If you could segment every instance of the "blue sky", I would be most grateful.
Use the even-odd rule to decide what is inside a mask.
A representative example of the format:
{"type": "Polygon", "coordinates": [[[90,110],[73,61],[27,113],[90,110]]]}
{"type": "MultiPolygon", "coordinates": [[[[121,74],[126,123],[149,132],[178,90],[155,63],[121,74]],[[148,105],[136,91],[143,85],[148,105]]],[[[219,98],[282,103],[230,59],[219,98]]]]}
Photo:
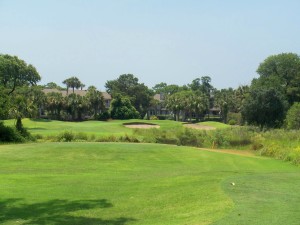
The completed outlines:
{"type": "Polygon", "coordinates": [[[120,75],[126,73],[132,73],[142,82],[151,87],[158,83],[163,82],[181,85],[190,83],[193,79],[203,76],[210,76],[215,87],[219,88],[236,87],[240,85],[249,84],[253,78],[257,77],[256,70],[260,62],[270,55],[286,52],[293,52],[300,55],[300,0],[279,1],[275,0],[255,0],[249,1],[225,0],[97,0],[0,0],[0,53],[16,55],[35,66],[42,77],[41,85],[53,81],[62,86],[62,81],[71,76],[76,76],[88,86],[94,85],[103,91],[105,82],[116,78],[120,75]]]}

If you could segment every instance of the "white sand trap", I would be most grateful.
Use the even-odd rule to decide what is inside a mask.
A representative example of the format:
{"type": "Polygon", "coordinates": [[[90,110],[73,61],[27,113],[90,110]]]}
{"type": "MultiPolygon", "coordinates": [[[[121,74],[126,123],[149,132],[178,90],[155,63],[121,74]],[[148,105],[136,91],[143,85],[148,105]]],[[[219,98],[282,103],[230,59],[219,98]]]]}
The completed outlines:
{"type": "Polygon", "coordinates": [[[213,127],[204,125],[196,124],[184,124],[184,126],[189,128],[203,130],[214,130],[217,128],[213,127]]]}

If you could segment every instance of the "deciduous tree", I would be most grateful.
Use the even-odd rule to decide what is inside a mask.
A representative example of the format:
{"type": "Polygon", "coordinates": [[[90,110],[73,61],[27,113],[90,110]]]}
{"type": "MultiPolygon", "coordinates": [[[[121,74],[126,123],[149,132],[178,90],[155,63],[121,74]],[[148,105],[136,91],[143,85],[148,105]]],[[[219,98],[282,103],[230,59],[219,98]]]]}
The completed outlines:
{"type": "Polygon", "coordinates": [[[279,91],[273,88],[251,88],[249,95],[245,100],[242,110],[242,115],[244,119],[249,124],[257,125],[261,127],[280,127],[282,124],[285,117],[286,111],[288,106],[288,102],[286,100],[284,95],[279,91]]]}
{"type": "Polygon", "coordinates": [[[131,103],[136,109],[140,114],[143,118],[146,113],[150,105],[150,102],[153,97],[153,93],[145,84],[141,83],[139,83],[138,78],[131,74],[122,74],[124,75],[120,75],[118,79],[114,80],[107,81],[105,85],[107,92],[112,95],[113,99],[114,98],[118,95],[125,96],[129,99],[131,103]]]}
{"type": "Polygon", "coordinates": [[[115,119],[131,119],[138,118],[140,117],[139,113],[131,103],[129,98],[125,96],[117,95],[115,95],[114,99],[111,101],[110,112],[112,118],[115,119]]]}
{"type": "Polygon", "coordinates": [[[286,120],[286,125],[288,129],[295,129],[299,130],[300,128],[300,104],[299,102],[295,102],[290,108],[287,113],[286,120]]]}
{"type": "Polygon", "coordinates": [[[31,99],[32,95],[27,95],[30,91],[31,87],[35,86],[41,78],[35,67],[31,64],[27,64],[24,60],[19,59],[17,56],[5,55],[0,55],[0,86],[1,90],[0,99],[0,115],[4,116],[9,114],[16,118],[19,125],[22,126],[22,116],[26,114],[31,110],[34,105],[34,99],[31,99]]]}
{"type": "Polygon", "coordinates": [[[297,54],[291,53],[281,53],[283,54],[274,55],[270,56],[263,61],[258,67],[257,72],[260,76],[259,80],[260,79],[264,79],[265,84],[268,82],[268,86],[274,82],[280,82],[280,85],[284,90],[290,104],[296,101],[300,101],[300,85],[299,87],[300,79],[300,58],[297,54]]]}
{"type": "Polygon", "coordinates": [[[2,91],[6,93],[8,95],[12,94],[16,89],[16,88],[26,86],[31,86],[36,85],[36,84],[41,78],[39,74],[34,66],[30,64],[28,64],[23,60],[19,59],[17,56],[5,55],[0,55],[0,86],[2,87],[2,91]]]}

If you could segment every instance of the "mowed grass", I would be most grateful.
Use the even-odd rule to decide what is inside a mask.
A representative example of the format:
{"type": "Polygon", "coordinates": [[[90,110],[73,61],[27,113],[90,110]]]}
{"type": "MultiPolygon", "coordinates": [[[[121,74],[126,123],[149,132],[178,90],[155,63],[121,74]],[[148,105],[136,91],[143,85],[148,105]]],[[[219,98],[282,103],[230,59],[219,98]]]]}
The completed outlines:
{"type": "MultiPolygon", "coordinates": [[[[120,136],[126,134],[132,134],[133,130],[130,128],[126,128],[122,123],[130,123],[139,122],[141,123],[146,122],[150,122],[159,125],[163,129],[167,129],[171,128],[182,127],[182,123],[174,121],[166,120],[157,120],[153,121],[141,120],[114,120],[106,122],[102,121],[94,121],[74,122],[58,121],[54,120],[36,119],[23,119],[22,121],[24,126],[28,129],[29,132],[33,134],[37,134],[45,136],[52,135],[56,135],[64,131],[81,132],[91,135],[103,136],[107,136],[111,135],[120,136]]],[[[13,126],[16,120],[6,120],[4,124],[13,126]]]]}
{"type": "Polygon", "coordinates": [[[205,122],[200,122],[199,124],[201,125],[213,127],[217,129],[223,129],[231,127],[230,125],[218,122],[212,121],[207,121],[205,122]]]}
{"type": "Polygon", "coordinates": [[[257,225],[265,224],[280,225],[285,224],[298,225],[300,220],[300,168],[286,163],[266,158],[248,157],[201,150],[193,148],[152,144],[97,143],[34,143],[36,144],[6,145],[0,145],[0,224],[73,224],[123,225],[128,224],[150,225],[160,224],[180,225],[233,224],[257,225]]]}

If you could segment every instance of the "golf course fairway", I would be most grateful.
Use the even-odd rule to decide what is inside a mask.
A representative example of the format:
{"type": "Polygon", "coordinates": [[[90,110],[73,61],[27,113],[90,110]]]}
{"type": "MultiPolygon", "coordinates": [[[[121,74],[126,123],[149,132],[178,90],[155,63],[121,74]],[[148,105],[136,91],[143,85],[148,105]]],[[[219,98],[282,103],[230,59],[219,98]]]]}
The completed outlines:
{"type": "Polygon", "coordinates": [[[151,144],[105,143],[75,143],[38,143],[0,146],[0,223],[5,224],[90,225],[88,224],[113,225],[137,224],[142,225],[205,225],[209,224],[218,225],[257,225],[298,225],[300,220],[300,168],[281,161],[260,157],[253,157],[205,151],[196,148],[151,144]]]}

